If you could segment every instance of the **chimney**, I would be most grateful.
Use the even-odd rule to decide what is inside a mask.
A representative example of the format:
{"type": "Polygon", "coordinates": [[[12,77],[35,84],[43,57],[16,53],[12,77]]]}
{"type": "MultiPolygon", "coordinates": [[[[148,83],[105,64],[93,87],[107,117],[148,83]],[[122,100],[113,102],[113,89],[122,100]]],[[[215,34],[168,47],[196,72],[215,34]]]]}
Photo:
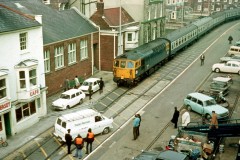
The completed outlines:
{"type": "Polygon", "coordinates": [[[97,5],[97,10],[99,14],[99,16],[103,16],[104,12],[104,4],[103,0],[100,0],[100,3],[98,0],[97,5]]]}

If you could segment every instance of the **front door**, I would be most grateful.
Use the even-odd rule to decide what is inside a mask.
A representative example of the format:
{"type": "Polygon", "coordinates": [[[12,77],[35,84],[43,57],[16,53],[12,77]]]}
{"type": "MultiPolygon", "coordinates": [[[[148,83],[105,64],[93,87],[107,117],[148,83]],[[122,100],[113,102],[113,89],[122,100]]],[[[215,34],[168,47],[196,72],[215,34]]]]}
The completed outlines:
{"type": "Polygon", "coordinates": [[[5,126],[6,134],[7,138],[9,136],[11,136],[11,129],[10,116],[10,112],[4,114],[4,118],[5,126]]]}

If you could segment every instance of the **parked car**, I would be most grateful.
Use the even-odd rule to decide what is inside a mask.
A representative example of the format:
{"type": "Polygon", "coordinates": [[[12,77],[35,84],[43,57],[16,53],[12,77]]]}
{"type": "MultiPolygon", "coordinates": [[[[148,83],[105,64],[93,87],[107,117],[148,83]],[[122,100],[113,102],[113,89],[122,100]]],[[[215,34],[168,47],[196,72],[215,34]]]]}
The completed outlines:
{"type": "Polygon", "coordinates": [[[87,78],[79,88],[81,90],[86,94],[89,94],[89,91],[88,91],[90,84],[92,87],[92,89],[93,93],[99,90],[99,83],[100,79],[98,78],[89,78],[88,80],[87,78]]]}
{"type": "Polygon", "coordinates": [[[240,40],[238,41],[233,45],[237,46],[240,46],[240,40]]]}
{"type": "Polygon", "coordinates": [[[235,73],[236,73],[240,74],[240,62],[234,61],[229,61],[225,63],[217,63],[212,66],[212,71],[219,72],[235,73]]]}
{"type": "Polygon", "coordinates": [[[240,61],[240,55],[235,55],[231,56],[225,56],[221,58],[220,59],[221,62],[236,61],[240,61]]]}
{"type": "Polygon", "coordinates": [[[61,94],[59,99],[58,99],[53,102],[52,103],[53,108],[56,110],[63,110],[68,108],[68,109],[78,104],[82,104],[85,97],[85,93],[78,89],[71,89],[67,91],[66,91],[61,94]]]}
{"type": "Polygon", "coordinates": [[[229,114],[229,110],[217,104],[214,98],[201,93],[195,92],[193,93],[188,94],[184,100],[184,104],[190,112],[192,110],[200,114],[205,116],[208,119],[210,119],[212,115],[212,111],[214,111],[217,113],[218,117],[218,119],[224,119],[228,118],[229,114]]]}

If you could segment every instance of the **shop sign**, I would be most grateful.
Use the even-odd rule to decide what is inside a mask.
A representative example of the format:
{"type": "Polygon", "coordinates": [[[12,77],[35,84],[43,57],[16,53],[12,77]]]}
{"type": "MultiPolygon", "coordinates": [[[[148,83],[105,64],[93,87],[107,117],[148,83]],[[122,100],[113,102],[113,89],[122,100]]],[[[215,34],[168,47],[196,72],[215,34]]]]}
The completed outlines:
{"type": "Polygon", "coordinates": [[[30,97],[36,96],[36,95],[40,94],[40,93],[39,89],[33,89],[35,90],[31,90],[30,93],[30,97]]]}
{"type": "Polygon", "coordinates": [[[6,101],[8,102],[5,102],[1,104],[0,105],[0,111],[10,108],[11,104],[10,101],[6,101]]]}

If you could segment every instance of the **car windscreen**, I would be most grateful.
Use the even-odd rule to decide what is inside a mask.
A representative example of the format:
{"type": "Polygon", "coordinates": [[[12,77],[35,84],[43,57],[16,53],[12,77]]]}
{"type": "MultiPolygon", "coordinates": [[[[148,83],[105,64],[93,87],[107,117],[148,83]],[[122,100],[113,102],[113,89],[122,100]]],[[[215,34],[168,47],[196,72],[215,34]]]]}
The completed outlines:
{"type": "Polygon", "coordinates": [[[82,86],[90,86],[92,83],[93,82],[83,82],[82,86]]]}
{"type": "Polygon", "coordinates": [[[206,101],[206,106],[209,106],[217,104],[215,103],[217,102],[213,99],[209,100],[206,101]]]}
{"type": "Polygon", "coordinates": [[[70,99],[70,95],[62,94],[61,94],[60,98],[65,99],[70,99]]]}

